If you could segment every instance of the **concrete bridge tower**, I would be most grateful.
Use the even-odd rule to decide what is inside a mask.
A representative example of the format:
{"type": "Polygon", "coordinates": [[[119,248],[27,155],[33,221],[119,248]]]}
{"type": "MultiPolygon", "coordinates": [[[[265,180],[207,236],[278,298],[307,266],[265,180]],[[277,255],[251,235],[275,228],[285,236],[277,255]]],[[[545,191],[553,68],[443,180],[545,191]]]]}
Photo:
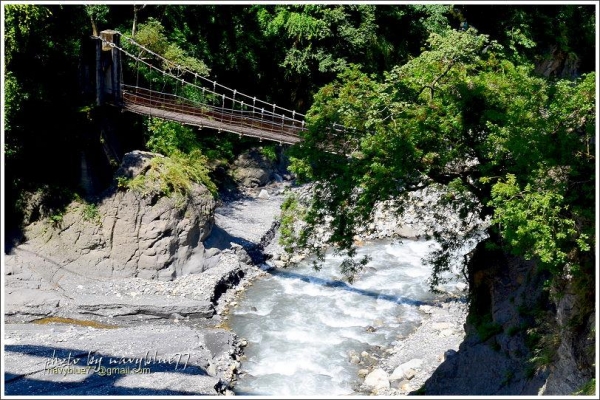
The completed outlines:
{"type": "Polygon", "coordinates": [[[107,102],[111,102],[116,105],[121,105],[122,101],[121,78],[122,73],[121,64],[121,53],[117,47],[120,47],[120,35],[117,31],[111,30],[105,30],[99,33],[102,40],[97,40],[96,47],[96,103],[99,107],[107,102]],[[115,47],[111,46],[113,43],[115,47]]]}

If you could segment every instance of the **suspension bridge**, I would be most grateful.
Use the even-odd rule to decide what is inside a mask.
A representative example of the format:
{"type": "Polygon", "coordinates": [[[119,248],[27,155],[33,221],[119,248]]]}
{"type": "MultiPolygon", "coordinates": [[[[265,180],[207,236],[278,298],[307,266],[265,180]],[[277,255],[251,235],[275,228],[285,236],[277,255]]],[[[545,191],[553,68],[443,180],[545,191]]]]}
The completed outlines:
{"type": "Polygon", "coordinates": [[[226,87],[198,73],[167,59],[146,47],[116,31],[107,30],[92,38],[97,40],[96,60],[97,104],[109,103],[137,114],[156,117],[202,128],[208,128],[280,143],[285,144],[294,144],[301,141],[301,133],[307,130],[303,114],[267,102],[226,87]],[[121,63],[124,56],[134,61],[137,71],[135,82],[124,82],[121,63]],[[155,80],[144,79],[140,84],[140,68],[144,68],[146,72],[154,73],[155,80]],[[127,46],[121,46],[120,36],[127,41],[127,46]],[[162,76],[162,88],[159,80],[162,76]]]}

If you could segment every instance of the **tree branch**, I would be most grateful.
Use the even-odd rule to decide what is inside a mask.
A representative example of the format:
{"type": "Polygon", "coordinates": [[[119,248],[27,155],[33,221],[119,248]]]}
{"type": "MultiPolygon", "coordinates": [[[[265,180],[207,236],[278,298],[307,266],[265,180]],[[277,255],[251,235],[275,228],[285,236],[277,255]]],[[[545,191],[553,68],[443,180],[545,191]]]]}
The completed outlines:
{"type": "Polygon", "coordinates": [[[416,97],[417,99],[421,94],[422,92],[428,88],[430,89],[431,93],[431,99],[433,99],[434,95],[434,88],[438,81],[448,73],[455,63],[456,59],[452,59],[444,72],[434,79],[432,83],[429,85],[424,86],[419,92],[416,97]]]}

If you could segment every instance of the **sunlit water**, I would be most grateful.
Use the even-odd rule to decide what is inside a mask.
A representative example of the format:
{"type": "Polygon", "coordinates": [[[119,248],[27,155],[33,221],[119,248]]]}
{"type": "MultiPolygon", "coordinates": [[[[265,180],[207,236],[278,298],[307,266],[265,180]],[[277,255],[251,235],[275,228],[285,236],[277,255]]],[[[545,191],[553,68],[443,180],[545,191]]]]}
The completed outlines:
{"type": "Polygon", "coordinates": [[[328,256],[322,269],[316,272],[308,261],[294,268],[270,271],[270,275],[257,281],[246,292],[229,316],[232,329],[249,343],[245,351],[247,358],[240,367],[243,373],[235,387],[236,394],[289,396],[298,395],[341,395],[353,393],[353,383],[357,382],[358,365],[350,363],[349,352],[354,351],[359,354],[376,346],[388,346],[400,336],[409,334],[422,318],[418,306],[434,299],[435,295],[428,291],[427,279],[431,269],[422,265],[421,258],[431,250],[432,241],[407,241],[400,244],[385,242],[366,245],[360,249],[359,254],[368,254],[372,259],[367,266],[366,272],[352,285],[345,283],[339,269],[342,258],[328,256]]]}

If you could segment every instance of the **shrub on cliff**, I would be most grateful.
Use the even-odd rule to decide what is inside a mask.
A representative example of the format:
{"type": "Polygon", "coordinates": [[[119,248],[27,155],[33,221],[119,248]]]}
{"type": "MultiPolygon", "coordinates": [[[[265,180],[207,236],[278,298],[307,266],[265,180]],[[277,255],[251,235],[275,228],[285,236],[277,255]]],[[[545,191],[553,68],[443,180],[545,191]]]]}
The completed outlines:
{"type": "Polygon", "coordinates": [[[148,138],[146,146],[150,151],[164,155],[166,157],[156,157],[150,160],[149,169],[145,174],[141,174],[126,183],[127,187],[145,193],[155,191],[165,195],[179,194],[184,195],[189,193],[192,182],[202,184],[208,188],[212,194],[216,195],[217,187],[210,177],[209,159],[203,155],[194,131],[190,128],[175,122],[168,121],[157,118],[149,118],[147,122],[148,138]]]}
{"type": "Polygon", "coordinates": [[[148,170],[143,174],[138,175],[126,183],[126,187],[144,194],[148,194],[153,192],[168,196],[175,195],[187,195],[190,191],[192,182],[202,184],[207,187],[212,194],[216,194],[217,188],[208,175],[209,171],[206,165],[207,160],[198,150],[194,150],[187,155],[179,151],[173,151],[169,157],[155,157],[150,160],[148,170]]]}

